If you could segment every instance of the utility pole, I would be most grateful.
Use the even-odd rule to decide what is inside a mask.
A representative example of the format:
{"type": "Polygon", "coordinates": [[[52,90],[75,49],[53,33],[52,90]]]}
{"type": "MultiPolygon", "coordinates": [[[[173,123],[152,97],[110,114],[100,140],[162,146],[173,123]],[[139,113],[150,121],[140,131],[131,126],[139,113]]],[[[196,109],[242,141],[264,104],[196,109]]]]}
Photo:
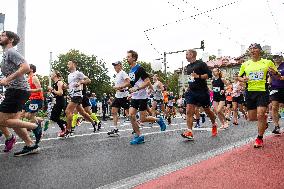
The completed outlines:
{"type": "Polygon", "coordinates": [[[17,34],[18,34],[20,38],[20,42],[17,46],[17,48],[18,52],[24,56],[25,56],[25,32],[26,14],[26,0],[18,0],[18,21],[17,34]]]}

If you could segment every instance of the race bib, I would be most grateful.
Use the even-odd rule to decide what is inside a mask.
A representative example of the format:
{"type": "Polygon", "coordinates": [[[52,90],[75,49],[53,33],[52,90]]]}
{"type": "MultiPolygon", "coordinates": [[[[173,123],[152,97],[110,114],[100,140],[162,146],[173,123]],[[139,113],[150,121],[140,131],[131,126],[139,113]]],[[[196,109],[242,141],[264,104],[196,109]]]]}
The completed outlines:
{"type": "Polygon", "coordinates": [[[133,72],[129,73],[130,81],[135,81],[135,74],[136,73],[133,72]]]}
{"type": "Polygon", "coordinates": [[[220,92],[220,87],[213,87],[213,92],[220,92]]]}
{"type": "Polygon", "coordinates": [[[249,75],[249,80],[263,80],[264,76],[264,72],[263,71],[260,71],[256,72],[250,72],[249,75]]]}
{"type": "Polygon", "coordinates": [[[191,83],[195,81],[194,77],[193,76],[189,76],[188,78],[188,82],[191,83]]]}
{"type": "Polygon", "coordinates": [[[36,111],[38,108],[38,104],[31,104],[30,103],[29,108],[31,111],[36,111]]]}

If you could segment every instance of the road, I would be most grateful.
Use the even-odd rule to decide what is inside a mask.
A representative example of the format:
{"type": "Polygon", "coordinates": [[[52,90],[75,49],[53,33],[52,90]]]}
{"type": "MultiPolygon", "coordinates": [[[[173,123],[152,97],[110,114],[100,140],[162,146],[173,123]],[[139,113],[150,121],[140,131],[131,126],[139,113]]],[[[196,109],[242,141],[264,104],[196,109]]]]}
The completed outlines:
{"type": "MultiPolygon", "coordinates": [[[[208,119],[201,129],[197,129],[194,133],[195,141],[188,141],[179,136],[186,127],[185,122],[182,118],[177,118],[168,128],[166,132],[161,132],[157,124],[155,124],[151,127],[147,124],[142,130],[145,135],[145,143],[137,146],[131,146],[129,142],[132,136],[130,123],[122,121],[120,133],[120,137],[109,137],[105,134],[111,127],[111,121],[104,122],[102,130],[96,133],[92,133],[92,126],[88,123],[84,123],[76,129],[75,137],[64,139],[60,139],[55,136],[59,129],[53,123],[45,134],[41,143],[41,150],[39,154],[22,157],[13,157],[13,152],[19,150],[23,147],[23,143],[19,141],[16,145],[12,153],[8,153],[0,152],[0,186],[2,189],[9,188],[111,188],[130,188],[149,180],[219,154],[252,141],[257,134],[256,124],[240,120],[240,125],[236,126],[232,126],[227,130],[219,131],[218,137],[211,137],[210,123],[208,119]]],[[[1,141],[0,148],[4,148],[4,140],[2,136],[1,141]]],[[[266,132],[271,133],[272,127],[266,132]]]]}

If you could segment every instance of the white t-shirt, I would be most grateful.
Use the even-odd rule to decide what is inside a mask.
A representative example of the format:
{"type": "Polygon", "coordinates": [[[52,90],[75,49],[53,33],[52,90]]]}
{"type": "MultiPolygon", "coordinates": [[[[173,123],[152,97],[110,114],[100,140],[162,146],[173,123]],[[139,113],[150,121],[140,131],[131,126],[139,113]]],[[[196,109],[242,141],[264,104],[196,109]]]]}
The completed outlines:
{"type": "MultiPolygon", "coordinates": [[[[120,72],[116,74],[115,81],[115,87],[117,87],[123,85],[123,84],[128,77],[129,80],[129,77],[127,73],[125,71],[121,70],[120,72]]],[[[120,90],[121,91],[116,91],[115,97],[118,98],[123,98],[128,96],[128,92],[127,90],[128,88],[127,87],[120,90]]]]}
{"type": "Polygon", "coordinates": [[[68,90],[70,97],[79,96],[83,97],[82,96],[83,84],[79,85],[81,86],[76,87],[76,85],[79,81],[84,79],[86,77],[83,73],[76,70],[76,71],[69,74],[68,77],[68,82],[69,88],[68,90]]]}

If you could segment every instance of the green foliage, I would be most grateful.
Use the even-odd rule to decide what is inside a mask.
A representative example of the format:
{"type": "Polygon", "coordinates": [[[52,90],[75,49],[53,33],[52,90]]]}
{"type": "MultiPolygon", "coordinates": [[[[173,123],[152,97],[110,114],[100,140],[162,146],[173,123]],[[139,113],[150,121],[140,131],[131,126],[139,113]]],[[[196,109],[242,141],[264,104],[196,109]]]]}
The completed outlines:
{"type": "Polygon", "coordinates": [[[217,56],[216,58],[216,55],[210,55],[209,57],[209,61],[216,60],[217,56]]]}
{"type": "Polygon", "coordinates": [[[177,73],[168,73],[167,84],[168,87],[168,91],[172,91],[175,95],[178,95],[179,93],[179,86],[178,82],[179,76],[177,73]]]}
{"type": "Polygon", "coordinates": [[[88,89],[92,92],[96,93],[98,97],[101,97],[103,93],[114,93],[113,89],[111,85],[110,77],[107,75],[108,71],[108,70],[105,65],[106,63],[101,60],[98,60],[96,56],[93,55],[89,56],[82,53],[78,50],[73,49],[71,50],[65,54],[61,54],[58,56],[58,60],[53,62],[52,65],[52,69],[60,71],[63,77],[65,82],[67,83],[67,79],[69,72],[67,68],[67,63],[69,60],[73,60],[77,61],[78,65],[77,64],[77,69],[85,74],[92,82],[88,85],[88,89]]]}
{"type": "Polygon", "coordinates": [[[42,87],[44,92],[48,91],[47,90],[47,88],[49,84],[49,78],[50,77],[46,76],[37,75],[39,80],[41,84],[41,88],[42,87]]]}

